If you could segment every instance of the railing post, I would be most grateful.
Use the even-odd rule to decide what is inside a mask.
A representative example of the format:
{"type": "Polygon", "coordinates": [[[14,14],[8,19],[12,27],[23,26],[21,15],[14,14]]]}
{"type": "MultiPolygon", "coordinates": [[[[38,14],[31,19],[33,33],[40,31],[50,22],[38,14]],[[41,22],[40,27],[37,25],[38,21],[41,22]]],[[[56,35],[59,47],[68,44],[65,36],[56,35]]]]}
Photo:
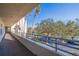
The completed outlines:
{"type": "Polygon", "coordinates": [[[47,34],[47,36],[47,44],[49,39],[48,36],[47,34]]]}
{"type": "Polygon", "coordinates": [[[57,53],[57,38],[55,38],[55,47],[57,53]]]}

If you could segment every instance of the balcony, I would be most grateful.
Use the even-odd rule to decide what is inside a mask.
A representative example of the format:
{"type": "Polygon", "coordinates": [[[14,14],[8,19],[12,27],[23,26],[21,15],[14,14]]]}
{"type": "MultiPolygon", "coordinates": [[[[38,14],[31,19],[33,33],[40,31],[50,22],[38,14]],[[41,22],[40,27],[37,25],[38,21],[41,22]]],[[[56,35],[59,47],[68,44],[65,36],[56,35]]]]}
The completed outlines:
{"type": "Polygon", "coordinates": [[[0,9],[0,14],[1,12],[0,17],[1,15],[0,26],[0,56],[77,56],[79,55],[78,51],[79,53],[79,43],[78,45],[79,40],[70,40],[66,39],[53,36],[41,35],[27,33],[27,24],[25,27],[24,23],[27,22],[24,17],[27,16],[24,14],[28,14],[34,7],[38,5],[39,4],[1,4],[0,8],[1,7],[2,7],[4,8],[0,9]],[[28,7],[29,5],[29,9],[28,7]],[[18,31],[17,29],[18,27],[18,31]],[[12,11],[14,12],[11,12],[12,11]]]}

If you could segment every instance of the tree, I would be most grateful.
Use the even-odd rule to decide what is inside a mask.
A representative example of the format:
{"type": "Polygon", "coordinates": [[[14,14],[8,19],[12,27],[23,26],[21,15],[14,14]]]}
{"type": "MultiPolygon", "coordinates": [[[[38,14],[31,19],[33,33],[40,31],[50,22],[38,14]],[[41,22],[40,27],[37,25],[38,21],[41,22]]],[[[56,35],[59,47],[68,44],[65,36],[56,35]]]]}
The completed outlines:
{"type": "Polygon", "coordinates": [[[72,36],[70,37],[75,36],[79,36],[79,28],[78,24],[74,21],[69,21],[65,24],[64,22],[60,21],[56,21],[56,23],[53,19],[47,18],[49,19],[45,19],[38,24],[36,28],[35,28],[37,33],[42,34],[46,33],[48,35],[51,33],[52,36],[59,36],[63,38],[67,38],[68,36],[72,36]]]}
{"type": "Polygon", "coordinates": [[[39,3],[35,10],[35,13],[34,18],[32,24],[32,33],[34,29],[34,20],[37,15],[39,15],[40,11],[40,5],[39,3]]]}
{"type": "Polygon", "coordinates": [[[44,20],[39,24],[38,24],[36,29],[38,30],[36,31],[42,34],[44,34],[44,33],[48,35],[50,34],[52,30],[51,31],[53,19],[49,19],[49,18],[45,20],[44,20]]]}

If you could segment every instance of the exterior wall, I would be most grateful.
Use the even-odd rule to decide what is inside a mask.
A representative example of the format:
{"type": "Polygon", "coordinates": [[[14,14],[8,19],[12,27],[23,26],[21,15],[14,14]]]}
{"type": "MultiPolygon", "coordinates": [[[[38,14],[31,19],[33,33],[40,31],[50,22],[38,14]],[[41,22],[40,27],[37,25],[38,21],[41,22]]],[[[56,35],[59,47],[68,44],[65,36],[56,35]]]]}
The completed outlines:
{"type": "Polygon", "coordinates": [[[23,37],[23,35],[24,37],[27,32],[27,23],[26,25],[27,21],[25,21],[25,17],[24,17],[19,20],[21,21],[19,21],[11,27],[11,32],[18,34],[18,35],[23,37]],[[16,29],[14,28],[17,27],[16,29]]]}
{"type": "Polygon", "coordinates": [[[1,20],[3,19],[0,19],[0,43],[5,33],[5,30],[3,22],[1,20]]]}

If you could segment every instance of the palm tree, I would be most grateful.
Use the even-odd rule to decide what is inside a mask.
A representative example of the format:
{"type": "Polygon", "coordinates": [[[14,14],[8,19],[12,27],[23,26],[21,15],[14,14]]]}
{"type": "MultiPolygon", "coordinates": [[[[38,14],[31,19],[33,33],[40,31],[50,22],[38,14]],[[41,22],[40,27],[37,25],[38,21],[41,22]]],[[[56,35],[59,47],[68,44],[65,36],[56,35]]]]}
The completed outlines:
{"type": "Polygon", "coordinates": [[[40,13],[40,5],[39,3],[35,10],[35,13],[34,18],[32,24],[32,32],[33,34],[34,26],[34,20],[36,16],[40,13]]]}

